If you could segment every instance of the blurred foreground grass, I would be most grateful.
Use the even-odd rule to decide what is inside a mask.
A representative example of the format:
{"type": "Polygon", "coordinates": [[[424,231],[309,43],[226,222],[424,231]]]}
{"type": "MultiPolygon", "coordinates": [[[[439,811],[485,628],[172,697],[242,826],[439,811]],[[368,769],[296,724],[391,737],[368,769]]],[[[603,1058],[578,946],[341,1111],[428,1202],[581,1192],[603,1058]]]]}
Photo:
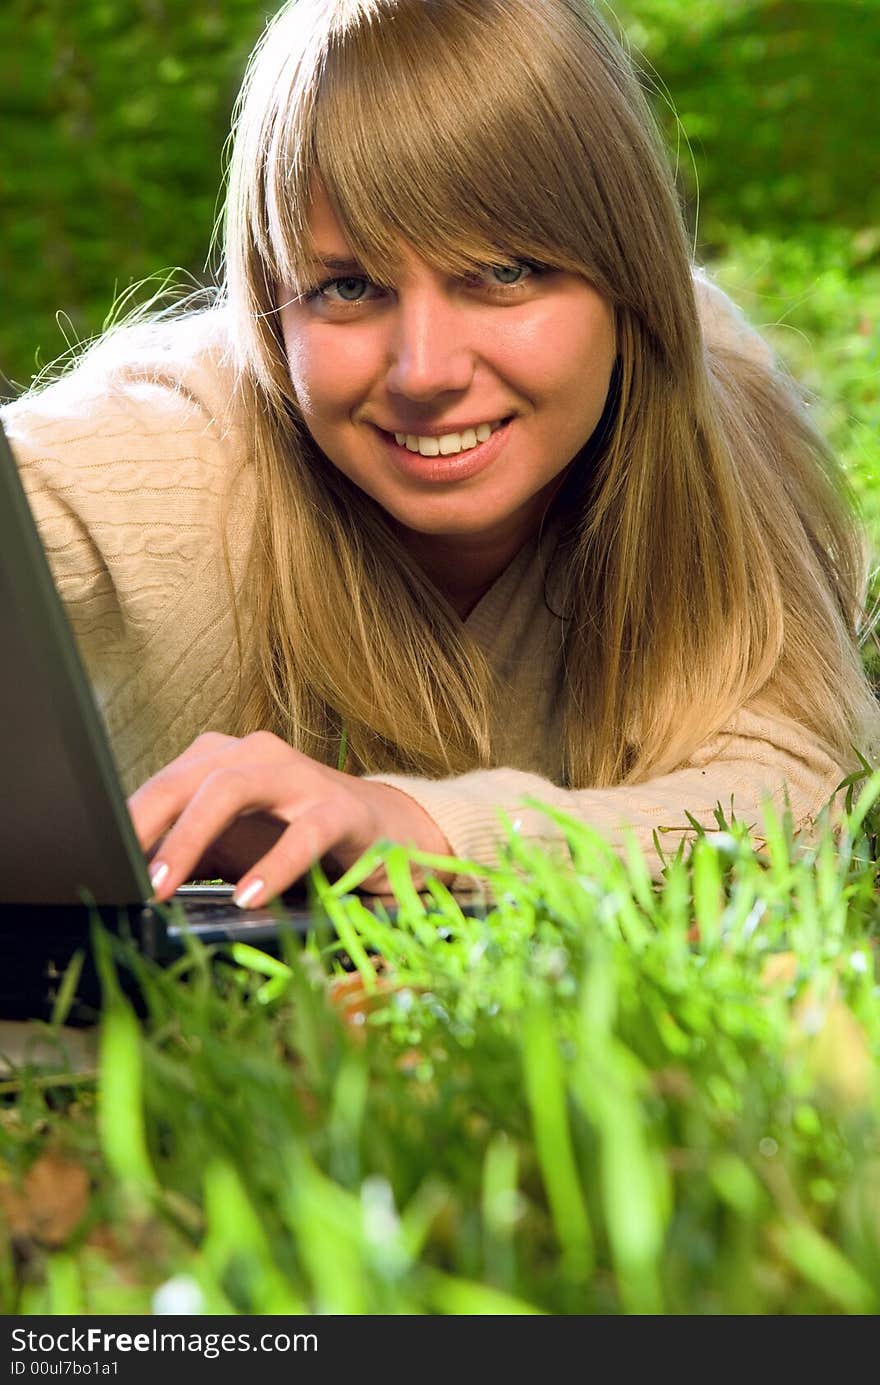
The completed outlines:
{"type": "Polygon", "coordinates": [[[150,1312],[391,1314],[874,1313],[880,1308],[880,1022],[877,985],[879,773],[864,772],[836,845],[828,831],[799,843],[771,811],[753,837],[733,818],[668,861],[664,885],[653,886],[635,849],[624,864],[592,830],[562,817],[571,858],[567,866],[510,834],[505,866],[487,874],[495,903],[484,920],[463,916],[438,884],[428,912],[411,891],[403,848],[388,851],[402,913],[393,927],[364,909],[350,892],[375,866],[375,852],[332,888],[316,872],[315,885],[340,937],[291,945],[282,961],[242,946],[208,952],[200,947],[163,973],[106,933],[95,934],[105,992],[96,1074],[65,1074],[62,1030],[56,1067],[22,1070],[6,1083],[0,1119],[0,1307],[4,1313],[109,1314],[150,1312]],[[133,970],[147,1016],[138,1021],[116,977],[133,970]]]}

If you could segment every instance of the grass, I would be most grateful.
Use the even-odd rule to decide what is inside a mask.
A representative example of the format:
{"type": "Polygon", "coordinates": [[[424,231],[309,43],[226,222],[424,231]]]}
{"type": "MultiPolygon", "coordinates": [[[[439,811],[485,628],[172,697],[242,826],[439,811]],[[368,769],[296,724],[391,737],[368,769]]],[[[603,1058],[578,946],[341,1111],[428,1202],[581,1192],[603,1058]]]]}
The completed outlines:
{"type": "Polygon", "coordinates": [[[96,1075],[21,1071],[8,1087],[0,1125],[9,1224],[0,1252],[0,1300],[6,1313],[149,1313],[160,1295],[200,1312],[377,1314],[874,1313],[880,1305],[880,1093],[878,1081],[876,840],[880,775],[865,768],[836,841],[826,829],[809,847],[769,810],[762,843],[733,819],[668,860],[664,884],[653,885],[635,848],[625,863],[591,829],[566,818],[569,870],[511,834],[502,868],[487,873],[495,904],[483,920],[464,916],[436,882],[429,910],[403,884],[408,853],[390,848],[402,909],[395,926],[365,910],[351,890],[376,864],[370,857],[331,887],[316,870],[312,881],[348,945],[345,969],[341,941],[315,937],[274,959],[248,947],[192,948],[175,967],[162,972],[119,939],[95,930],[104,1002],[96,1075]],[[50,1158],[54,1193],[78,1171],[76,1204],[39,1223],[34,1169],[50,1158]],[[118,977],[133,973],[147,1013],[137,1019],[118,977]]]}

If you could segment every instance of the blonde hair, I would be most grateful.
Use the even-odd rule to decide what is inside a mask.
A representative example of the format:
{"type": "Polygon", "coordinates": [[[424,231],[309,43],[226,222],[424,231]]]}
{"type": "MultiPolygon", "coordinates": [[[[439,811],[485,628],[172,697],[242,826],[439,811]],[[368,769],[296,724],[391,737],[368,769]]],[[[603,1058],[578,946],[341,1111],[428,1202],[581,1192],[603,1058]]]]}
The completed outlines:
{"type": "Polygon", "coordinates": [[[614,306],[619,352],[615,407],[605,436],[576,458],[552,504],[563,524],[554,559],[564,620],[565,782],[574,787],[634,782],[675,769],[748,701],[806,726],[842,765],[853,766],[853,744],[873,752],[880,716],[858,656],[868,559],[844,475],[809,422],[795,387],[781,371],[702,342],[685,230],[665,155],[628,58],[591,5],[573,0],[295,0],[275,16],[252,57],[237,106],[224,224],[226,286],[261,499],[249,597],[250,659],[245,665],[238,730],[268,727],[319,759],[331,762],[345,724],[352,770],[396,770],[436,777],[494,764],[489,728],[494,675],[448,602],[401,548],[381,508],[320,454],[302,420],[287,369],[277,310],[282,284],[299,293],[313,286],[317,271],[307,221],[310,192],[320,177],[354,254],[379,282],[393,270],[402,241],[447,271],[466,273],[501,256],[524,257],[584,276],[614,306]]]}

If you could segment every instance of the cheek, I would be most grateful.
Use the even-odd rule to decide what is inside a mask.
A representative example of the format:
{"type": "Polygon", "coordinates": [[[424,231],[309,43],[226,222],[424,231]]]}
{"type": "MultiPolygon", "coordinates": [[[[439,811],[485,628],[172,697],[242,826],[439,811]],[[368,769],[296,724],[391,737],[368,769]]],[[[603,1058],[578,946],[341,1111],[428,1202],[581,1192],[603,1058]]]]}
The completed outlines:
{"type": "Polygon", "coordinates": [[[610,308],[596,295],[585,290],[566,300],[551,302],[527,321],[519,322],[508,332],[503,329],[496,337],[496,360],[511,379],[515,379],[526,395],[547,406],[556,404],[581,416],[604,406],[616,352],[614,317],[610,308]]]}
{"type": "Polygon", "coordinates": [[[343,341],[339,334],[297,328],[282,321],[284,339],[290,377],[301,409],[305,416],[334,422],[338,416],[346,416],[357,403],[368,380],[370,365],[365,349],[359,350],[355,334],[348,334],[343,341]]]}
{"type": "Polygon", "coordinates": [[[287,330],[284,334],[289,373],[300,408],[307,421],[311,418],[318,420],[334,413],[340,391],[340,379],[347,379],[344,374],[340,375],[338,363],[332,350],[323,350],[311,333],[287,330]]]}
{"type": "Polygon", "coordinates": [[[299,321],[296,312],[282,312],[281,321],[289,374],[300,408],[305,417],[320,416],[328,410],[335,388],[338,392],[338,366],[331,343],[322,344],[317,338],[317,334],[299,321]]]}
{"type": "Polygon", "coordinates": [[[566,403],[572,412],[572,420],[576,418],[590,430],[599,419],[606,402],[616,355],[616,336],[613,314],[602,303],[591,313],[581,315],[559,324],[553,338],[559,345],[554,357],[557,369],[556,379],[560,402],[566,403]]]}

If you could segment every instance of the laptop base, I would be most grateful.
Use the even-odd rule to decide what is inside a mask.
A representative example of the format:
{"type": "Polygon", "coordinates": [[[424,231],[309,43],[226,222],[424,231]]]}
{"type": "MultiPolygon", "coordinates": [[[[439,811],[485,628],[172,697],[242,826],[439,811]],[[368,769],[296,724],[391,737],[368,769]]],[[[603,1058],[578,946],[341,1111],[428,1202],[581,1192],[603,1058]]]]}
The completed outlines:
{"type": "MultiPolygon", "coordinates": [[[[0,905],[0,1020],[50,1020],[67,970],[77,953],[82,955],[82,967],[75,991],[76,999],[63,1018],[69,1026],[93,1025],[100,1017],[102,989],[93,954],[90,925],[96,918],[111,935],[129,940],[137,953],[162,966],[186,953],[186,934],[207,946],[244,942],[275,957],[282,956],[283,940],[291,937],[303,940],[313,931],[329,940],[336,936],[332,921],[316,901],[307,902],[302,888],[295,888],[269,909],[239,910],[231,901],[232,887],[185,887],[174,896],[173,907],[148,905],[87,907],[31,905],[0,905]]],[[[120,987],[140,1015],[145,1011],[135,977],[120,967],[118,974],[120,987]]],[[[473,894],[455,898],[463,914],[484,919],[490,906],[483,897],[473,894]]],[[[399,909],[394,897],[362,895],[359,902],[373,911],[383,910],[392,923],[399,909]]],[[[340,964],[347,966],[347,955],[340,953],[340,964]]],[[[422,895],[427,906],[432,903],[429,895],[422,895]]]]}
{"type": "MultiPolygon", "coordinates": [[[[243,942],[278,957],[283,934],[304,938],[311,929],[323,927],[332,937],[333,929],[323,912],[300,904],[273,910],[240,911],[227,900],[232,891],[206,893],[189,891],[169,906],[89,907],[18,905],[0,907],[0,954],[4,959],[0,974],[0,1020],[50,1019],[66,972],[77,953],[82,955],[81,971],[75,991],[76,999],[64,1021],[72,1026],[96,1023],[101,1010],[101,986],[95,965],[90,926],[97,919],[109,934],[128,940],[137,953],[160,965],[172,962],[186,951],[186,932],[204,944],[243,942]]],[[[139,1011],[136,981],[119,971],[119,985],[139,1011]]]]}

